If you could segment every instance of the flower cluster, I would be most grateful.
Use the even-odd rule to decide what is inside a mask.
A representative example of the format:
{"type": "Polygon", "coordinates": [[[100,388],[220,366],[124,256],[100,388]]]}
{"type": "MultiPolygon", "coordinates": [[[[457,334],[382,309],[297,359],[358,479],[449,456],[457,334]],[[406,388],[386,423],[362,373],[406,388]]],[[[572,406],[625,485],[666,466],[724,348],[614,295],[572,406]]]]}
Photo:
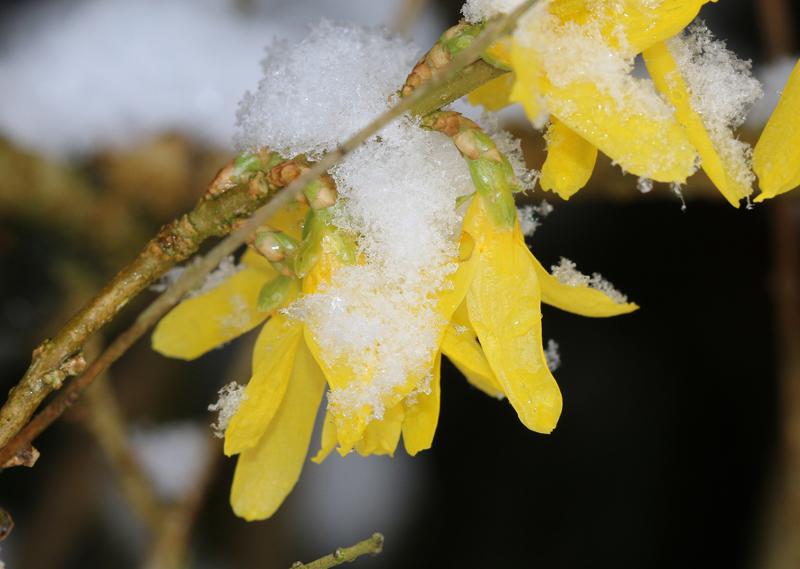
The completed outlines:
{"type": "MultiPolygon", "coordinates": [[[[309,447],[315,415],[328,386],[328,401],[320,448],[313,460],[320,463],[337,445],[339,453],[393,454],[401,437],[411,456],[431,445],[439,418],[441,356],[449,358],[471,384],[495,398],[507,398],[526,427],[544,434],[554,430],[563,404],[543,348],[541,302],[591,318],[620,315],[638,308],[599,277],[584,277],[566,260],[550,274],[533,256],[525,243],[513,194],[523,189],[519,180],[533,180],[512,144],[453,111],[438,111],[416,121],[405,119],[385,128],[252,236],[240,269],[217,287],[185,300],[161,321],[153,336],[153,348],[168,356],[191,360],[264,322],[253,355],[253,376],[244,391],[228,387],[218,428],[225,428],[225,454],[239,456],[231,497],[234,512],[249,520],[271,517],[297,481],[309,447]]],[[[520,101],[533,122],[542,128],[549,120],[547,156],[540,185],[567,198],[587,182],[599,150],[642,179],[681,183],[701,165],[729,201],[736,206],[752,192],[751,161],[762,183],[763,200],[798,184],[798,71],[754,153],[732,134],[759,88],[747,74],[747,68],[698,26],[683,34],[704,1],[654,0],[545,0],[522,18],[515,33],[487,49],[484,60],[511,72],[472,92],[470,99],[491,109],[520,101]],[[712,113],[704,99],[704,75],[711,69],[738,89],[738,96],[712,113]],[[642,53],[654,82],[630,76],[634,57],[642,53]]],[[[414,48],[382,32],[322,22],[295,50],[276,49],[264,63],[267,77],[256,94],[247,96],[242,116],[245,150],[221,175],[220,192],[226,184],[289,169],[306,169],[308,160],[335,148],[358,125],[384,110],[414,58],[414,48]]],[[[489,19],[514,1],[475,0],[464,8],[468,19],[489,19]]],[[[457,33],[474,37],[479,26],[461,24],[438,44],[439,55],[458,44],[457,33]]]]}

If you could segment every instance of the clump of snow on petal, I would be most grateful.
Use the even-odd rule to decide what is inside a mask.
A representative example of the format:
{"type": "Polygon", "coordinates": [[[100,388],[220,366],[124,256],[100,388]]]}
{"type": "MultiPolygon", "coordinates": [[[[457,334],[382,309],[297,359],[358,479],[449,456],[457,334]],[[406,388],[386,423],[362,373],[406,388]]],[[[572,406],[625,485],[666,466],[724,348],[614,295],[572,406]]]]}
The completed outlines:
{"type": "Polygon", "coordinates": [[[627,296],[615,289],[611,283],[602,277],[599,273],[595,273],[590,277],[578,271],[574,262],[562,257],[559,264],[551,267],[551,274],[557,278],[562,285],[573,286],[586,286],[600,291],[605,294],[615,302],[619,304],[623,304],[627,302],[627,296]]]}
{"type": "Polygon", "coordinates": [[[240,385],[234,381],[220,389],[218,393],[219,397],[217,403],[208,406],[208,411],[219,412],[217,422],[210,425],[214,430],[215,437],[224,438],[224,434],[231,419],[238,409],[242,402],[249,398],[244,394],[246,386],[240,385]]]}
{"type": "Polygon", "coordinates": [[[637,181],[637,189],[642,193],[649,193],[653,188],[653,180],[646,177],[639,177],[637,181]]]}
{"type": "Polygon", "coordinates": [[[550,372],[554,372],[561,364],[561,358],[558,343],[551,339],[549,339],[544,354],[546,363],[550,372]]]}
{"type": "Polygon", "coordinates": [[[141,464],[145,472],[152,481],[159,497],[166,500],[175,500],[197,484],[208,463],[210,456],[210,446],[204,428],[195,422],[188,421],[147,428],[135,428],[131,433],[130,439],[133,452],[141,464]]]}
{"type": "Polygon", "coordinates": [[[541,221],[554,210],[553,206],[544,200],[538,205],[525,205],[521,207],[517,207],[517,212],[521,230],[525,236],[532,236],[537,228],[541,225],[541,221]]]}
{"type": "Polygon", "coordinates": [[[242,131],[238,141],[242,148],[256,149],[269,146],[287,158],[304,153],[314,160],[366,126],[389,107],[389,99],[403,82],[422,52],[418,46],[397,36],[391,36],[385,28],[369,28],[347,23],[336,23],[323,20],[311,28],[311,33],[305,40],[291,47],[284,42],[276,42],[268,50],[267,56],[262,63],[264,75],[255,94],[246,93],[238,115],[242,131]]]}
{"type": "Polygon", "coordinates": [[[522,0],[467,0],[462,7],[461,11],[467,21],[471,23],[477,23],[501,14],[508,14],[522,4],[522,0]]]}
{"type": "Polygon", "coordinates": [[[362,264],[341,267],[333,276],[331,285],[322,292],[301,297],[285,312],[291,317],[304,321],[318,342],[328,363],[349,366],[358,379],[350,386],[332,391],[329,396],[330,405],[338,413],[347,414],[368,404],[373,418],[381,418],[385,409],[385,397],[398,389],[425,391],[429,382],[440,329],[446,322],[437,309],[436,293],[451,284],[445,277],[455,271],[457,244],[453,239],[461,219],[454,209],[456,196],[474,191],[467,166],[448,137],[436,132],[427,132],[410,123],[400,122],[388,127],[378,140],[372,140],[348,156],[332,170],[340,196],[334,222],[339,229],[359,236],[359,253],[363,260],[362,264]]]}
{"type": "Polygon", "coordinates": [[[704,126],[730,177],[745,188],[751,188],[756,176],[752,172],[752,149],[748,143],[738,140],[732,131],[743,123],[750,108],[763,94],[760,82],[751,75],[751,62],[738,59],[734,53],[727,49],[724,41],[715,41],[712,34],[702,21],[697,20],[686,30],[670,39],[666,43],[681,76],[685,82],[691,98],[691,106],[700,116],[704,126]]]}

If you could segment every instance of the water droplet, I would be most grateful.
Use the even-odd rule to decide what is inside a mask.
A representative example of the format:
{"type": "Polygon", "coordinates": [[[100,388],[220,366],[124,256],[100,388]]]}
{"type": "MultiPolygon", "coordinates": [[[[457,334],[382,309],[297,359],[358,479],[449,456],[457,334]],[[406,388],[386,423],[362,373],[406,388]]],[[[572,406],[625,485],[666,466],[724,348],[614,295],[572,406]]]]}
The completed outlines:
{"type": "Polygon", "coordinates": [[[506,335],[508,339],[519,337],[527,333],[534,327],[541,317],[538,300],[532,296],[525,296],[518,300],[507,319],[504,326],[506,335]]]}

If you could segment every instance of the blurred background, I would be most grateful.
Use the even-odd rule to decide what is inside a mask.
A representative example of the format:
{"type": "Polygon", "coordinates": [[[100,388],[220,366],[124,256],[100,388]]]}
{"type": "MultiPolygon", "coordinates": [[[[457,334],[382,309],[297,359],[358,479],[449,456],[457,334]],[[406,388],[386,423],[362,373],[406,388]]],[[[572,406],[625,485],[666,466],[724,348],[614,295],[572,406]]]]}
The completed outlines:
{"type": "MultiPolygon", "coordinates": [[[[687,208],[665,186],[641,195],[634,179],[601,159],[588,187],[567,203],[537,188],[532,203],[545,198],[555,207],[529,243],[545,267],[567,257],[586,273],[599,272],[643,308],[630,316],[592,320],[544,307],[544,336],[559,343],[562,363],[556,374],[566,402],[559,426],[549,437],[527,431],[510,406],[471,388],[448,362],[443,365],[441,416],[434,447],[411,459],[400,448],[395,457],[330,456],[321,466],[307,462],[298,485],[272,520],[248,523],[234,516],[227,501],[235,460],[224,457],[208,426],[217,418],[206,410],[223,384],[248,380],[252,333],[191,363],[163,358],[142,339],[66,415],[34,442],[42,455],[33,468],[15,467],[0,474],[0,504],[17,524],[0,549],[6,567],[38,569],[112,567],[287,568],[296,560],[308,562],[381,531],[387,538],[382,555],[357,559],[353,567],[382,569],[406,567],[663,568],[671,567],[800,568],[800,259],[797,197],[790,193],[751,209],[732,209],[699,173],[684,190],[687,208]],[[154,509],[167,513],[168,522],[154,522],[154,509]]],[[[0,383],[5,394],[25,373],[33,351],[132,259],[161,225],[193,207],[218,169],[232,159],[237,102],[258,84],[263,47],[280,37],[298,42],[320,17],[386,25],[428,49],[459,17],[460,2],[440,0],[68,0],[6,3],[0,7],[0,383]]],[[[700,11],[709,28],[743,59],[751,59],[767,94],[740,134],[754,143],[797,57],[794,41],[800,10],[781,0],[721,0],[700,11]]],[[[522,139],[530,168],[540,168],[545,144],[517,110],[508,110],[501,123],[522,139]]],[[[86,348],[95,355],[157,295],[145,291],[86,348]]]]}

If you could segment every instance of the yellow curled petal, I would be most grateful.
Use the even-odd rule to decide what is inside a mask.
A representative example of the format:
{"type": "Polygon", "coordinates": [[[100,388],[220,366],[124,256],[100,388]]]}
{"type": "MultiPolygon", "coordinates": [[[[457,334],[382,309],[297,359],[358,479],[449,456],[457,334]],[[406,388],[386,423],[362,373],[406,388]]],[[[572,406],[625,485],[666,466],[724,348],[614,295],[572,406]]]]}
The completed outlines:
{"type": "Polygon", "coordinates": [[[274,513],[297,482],[308,450],[316,414],[325,389],[325,379],[302,341],[297,350],[289,384],[280,407],[256,446],[242,452],[238,460],[231,491],[231,503],[235,514],[249,521],[269,518],[274,513]]]}
{"type": "Polygon", "coordinates": [[[797,63],[792,73],[775,110],[768,122],[755,148],[753,160],[754,170],[758,177],[761,194],[754,201],[759,202],[790,190],[800,185],[800,62],[797,63]]]}
{"type": "Polygon", "coordinates": [[[338,441],[336,425],[335,420],[330,410],[327,410],[324,420],[321,438],[321,446],[316,456],[311,459],[315,463],[320,464],[330,453],[335,447],[338,441]]]}
{"type": "Polygon", "coordinates": [[[731,204],[738,208],[740,200],[746,197],[753,191],[728,174],[737,168],[732,164],[724,164],[705,128],[700,117],[690,106],[691,99],[684,81],[679,72],[673,58],[664,42],[660,42],[643,51],[643,56],[649,72],[658,89],[667,96],[674,107],[676,119],[684,128],[692,145],[696,148],[702,160],[701,166],[714,184],[731,204]]]}
{"type": "Polygon", "coordinates": [[[541,290],[542,302],[566,311],[589,317],[608,317],[632,312],[640,308],[634,303],[617,303],[604,293],[588,286],[575,286],[562,284],[558,279],[550,274],[531,253],[531,262],[535,268],[541,290]]]}
{"type": "Polygon", "coordinates": [[[404,407],[401,401],[384,412],[383,418],[371,420],[365,429],[361,439],[356,446],[356,451],[362,456],[368,456],[372,454],[379,455],[387,454],[393,456],[399,441],[404,417],[404,407]]]}
{"type": "Polygon", "coordinates": [[[557,193],[566,200],[580,189],[585,186],[591,176],[597,158],[597,148],[553,116],[546,136],[547,144],[547,157],[541,170],[542,174],[540,182],[543,189],[557,193]]]}
{"type": "Polygon", "coordinates": [[[192,360],[254,328],[265,320],[268,314],[256,309],[258,294],[264,283],[276,274],[272,268],[257,261],[253,263],[251,256],[242,259],[248,267],[228,278],[224,283],[210,291],[183,301],[170,311],[157,325],[151,339],[153,349],[168,357],[192,360]]]}
{"type": "Polygon", "coordinates": [[[470,328],[466,308],[466,303],[462,303],[453,318],[454,324],[462,328],[458,332],[454,327],[448,326],[441,345],[442,352],[466,378],[468,382],[488,395],[497,398],[504,398],[503,393],[481,347],[476,339],[476,333],[470,328]],[[463,312],[463,317],[456,319],[456,315],[461,316],[463,312]]]}
{"type": "Polygon", "coordinates": [[[412,456],[423,450],[430,448],[438,423],[440,404],[440,379],[441,353],[437,353],[434,363],[433,375],[430,385],[430,394],[421,393],[416,396],[416,403],[410,405],[405,399],[402,403],[404,411],[404,418],[402,426],[402,433],[406,452],[412,456]]]}
{"type": "Polygon", "coordinates": [[[513,43],[513,38],[509,35],[499,39],[486,49],[485,54],[486,57],[493,66],[503,66],[507,68],[512,68],[512,63],[510,57],[510,50],[513,43]]]}
{"type": "Polygon", "coordinates": [[[488,82],[469,93],[468,98],[471,105],[483,105],[486,111],[496,112],[512,103],[509,99],[515,80],[515,73],[506,73],[488,82]]]}
{"type": "Polygon", "coordinates": [[[561,412],[562,402],[560,391],[547,365],[542,344],[540,301],[540,291],[535,269],[531,262],[517,221],[514,231],[495,228],[488,223],[476,245],[479,257],[478,269],[466,298],[469,316],[491,367],[500,385],[523,423],[532,430],[543,433],[550,433],[555,427],[561,412]]]}
{"type": "Polygon", "coordinates": [[[571,129],[618,163],[627,172],[659,181],[685,183],[687,177],[695,171],[696,152],[684,130],[673,117],[665,114],[657,115],[637,98],[626,96],[624,105],[619,106],[613,97],[592,83],[572,83],[564,87],[550,89],[547,99],[551,112],[571,129]]]}
{"type": "Polygon", "coordinates": [[[245,390],[244,394],[247,398],[243,400],[230,422],[225,434],[224,453],[229,456],[239,453],[256,445],[268,427],[284,396],[293,368],[293,361],[300,342],[303,325],[294,324],[289,326],[282,338],[276,343],[274,349],[261,363],[254,373],[245,390]]]}

